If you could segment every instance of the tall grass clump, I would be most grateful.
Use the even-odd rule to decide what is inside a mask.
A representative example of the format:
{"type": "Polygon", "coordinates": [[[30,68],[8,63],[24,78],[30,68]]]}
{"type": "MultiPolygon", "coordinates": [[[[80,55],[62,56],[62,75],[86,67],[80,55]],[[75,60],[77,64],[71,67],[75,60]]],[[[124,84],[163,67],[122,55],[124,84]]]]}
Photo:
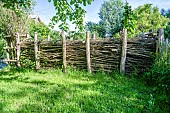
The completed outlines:
{"type": "MultiPolygon", "coordinates": [[[[144,80],[146,80],[148,85],[153,87],[152,91],[153,93],[153,97],[151,93],[151,99],[147,102],[152,104],[152,109],[150,106],[150,110],[153,112],[170,112],[170,106],[169,108],[170,102],[170,62],[169,55],[170,57],[170,52],[167,53],[162,55],[157,55],[157,57],[154,64],[150,70],[150,71],[145,73],[144,76],[144,80]],[[151,101],[152,99],[152,103],[151,101]]],[[[170,48],[169,49],[170,51],[170,48]]]]}

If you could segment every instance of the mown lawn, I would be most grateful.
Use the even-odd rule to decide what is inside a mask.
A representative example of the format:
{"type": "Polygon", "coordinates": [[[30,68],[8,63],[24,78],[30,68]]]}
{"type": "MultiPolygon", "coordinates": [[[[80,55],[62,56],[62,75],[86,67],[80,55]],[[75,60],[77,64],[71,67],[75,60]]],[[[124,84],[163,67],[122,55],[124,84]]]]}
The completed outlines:
{"type": "Polygon", "coordinates": [[[108,75],[103,73],[90,74],[85,72],[77,71],[72,69],[64,76],[61,70],[42,70],[37,72],[28,70],[23,70],[25,69],[19,70],[6,69],[0,72],[0,113],[25,113],[29,112],[38,113],[60,113],[58,112],[65,113],[139,113],[147,111],[148,102],[150,99],[150,88],[148,88],[140,81],[133,78],[124,77],[117,74],[116,73],[108,75]]]}

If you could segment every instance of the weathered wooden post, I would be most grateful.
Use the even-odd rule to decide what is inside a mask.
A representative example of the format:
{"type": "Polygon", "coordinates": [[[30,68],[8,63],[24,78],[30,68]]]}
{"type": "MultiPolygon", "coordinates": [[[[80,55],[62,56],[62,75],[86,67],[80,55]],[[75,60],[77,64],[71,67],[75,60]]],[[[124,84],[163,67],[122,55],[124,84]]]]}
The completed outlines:
{"type": "Polygon", "coordinates": [[[127,46],[127,29],[124,28],[122,34],[122,50],[121,55],[120,68],[120,72],[121,74],[125,74],[125,64],[126,60],[127,46]]]}
{"type": "Polygon", "coordinates": [[[164,29],[162,28],[160,29],[159,30],[159,36],[158,34],[159,38],[158,37],[160,44],[161,47],[163,45],[164,37],[164,29]]]}
{"type": "Polygon", "coordinates": [[[6,48],[7,61],[8,65],[10,62],[10,52],[8,40],[6,37],[5,42],[6,46],[5,50],[6,48]]]}
{"type": "Polygon", "coordinates": [[[163,51],[164,37],[164,31],[161,27],[158,31],[158,40],[157,47],[157,51],[158,57],[157,55],[158,59],[160,59],[159,56],[162,58],[163,58],[163,51]]]}
{"type": "Polygon", "coordinates": [[[10,40],[10,44],[11,54],[11,59],[15,59],[15,50],[16,52],[14,45],[13,46],[13,42],[14,41],[10,40]]]}
{"type": "Polygon", "coordinates": [[[41,67],[40,66],[38,55],[38,34],[39,33],[35,32],[34,37],[34,44],[35,58],[36,68],[37,70],[41,67]]]}
{"type": "Polygon", "coordinates": [[[94,34],[93,32],[92,37],[95,41],[96,37],[95,32],[94,34]]]}
{"type": "Polygon", "coordinates": [[[67,72],[66,67],[67,67],[66,58],[66,43],[65,34],[63,30],[61,34],[62,36],[62,45],[63,59],[63,72],[66,73],[67,72]]]}
{"type": "Polygon", "coordinates": [[[86,53],[87,65],[87,69],[90,74],[91,72],[91,66],[90,53],[90,32],[88,30],[86,33],[86,53]]]}
{"type": "Polygon", "coordinates": [[[31,38],[30,37],[29,33],[26,33],[26,38],[27,40],[31,38]]]}
{"type": "Polygon", "coordinates": [[[165,46],[166,49],[165,50],[167,55],[168,55],[169,43],[169,39],[167,37],[165,40],[165,44],[166,48],[165,46]]]}
{"type": "Polygon", "coordinates": [[[16,41],[16,45],[17,49],[16,47],[17,51],[17,66],[20,67],[21,66],[20,63],[20,34],[18,32],[16,35],[17,43],[16,41]]]}
{"type": "Polygon", "coordinates": [[[48,41],[50,41],[50,35],[48,35],[48,41]]]}
{"type": "Polygon", "coordinates": [[[170,60],[169,47],[169,39],[167,37],[165,41],[166,46],[165,49],[166,47],[165,51],[166,51],[167,62],[167,66],[169,66],[170,60]]]}

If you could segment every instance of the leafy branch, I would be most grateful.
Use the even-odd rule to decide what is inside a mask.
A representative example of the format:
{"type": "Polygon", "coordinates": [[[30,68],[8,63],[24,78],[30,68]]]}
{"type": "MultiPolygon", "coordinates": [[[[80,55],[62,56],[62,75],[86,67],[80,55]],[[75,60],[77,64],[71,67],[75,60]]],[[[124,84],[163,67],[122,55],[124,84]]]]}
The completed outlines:
{"type": "MultiPolygon", "coordinates": [[[[87,4],[91,4],[93,0],[70,0],[70,2],[69,2],[66,0],[53,0],[54,5],[57,13],[55,14],[57,15],[53,16],[52,21],[50,24],[51,27],[55,27],[53,26],[57,23],[62,23],[59,26],[60,29],[67,31],[69,30],[68,23],[68,21],[72,22],[72,24],[75,24],[77,29],[78,27],[80,31],[84,29],[83,25],[84,21],[83,22],[85,15],[86,11],[81,7],[81,5],[86,6],[87,4]]],[[[47,0],[50,2],[51,2],[51,0],[47,0]]]]}
{"type": "Polygon", "coordinates": [[[124,15],[123,22],[123,27],[127,29],[129,31],[133,33],[135,32],[137,21],[136,17],[133,11],[132,10],[131,5],[130,7],[128,3],[127,0],[126,1],[126,4],[125,2],[123,17],[124,15]]]}

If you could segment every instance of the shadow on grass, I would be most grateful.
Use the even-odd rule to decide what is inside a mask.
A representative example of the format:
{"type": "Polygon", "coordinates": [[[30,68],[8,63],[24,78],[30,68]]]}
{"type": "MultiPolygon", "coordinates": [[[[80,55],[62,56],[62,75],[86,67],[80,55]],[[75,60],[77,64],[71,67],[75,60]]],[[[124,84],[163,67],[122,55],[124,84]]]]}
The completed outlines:
{"type": "Polygon", "coordinates": [[[38,71],[34,70],[32,70],[25,68],[10,68],[6,70],[1,70],[0,73],[0,79],[1,81],[5,81],[9,82],[16,81],[26,83],[28,83],[40,85],[52,85],[54,84],[44,80],[34,80],[30,81],[30,79],[29,81],[30,77],[25,77],[21,75],[17,75],[17,73],[29,73],[27,72],[32,71],[39,74],[45,74],[48,72],[39,70],[38,71]]]}
{"type": "Polygon", "coordinates": [[[9,77],[0,77],[0,81],[12,82],[15,81],[19,82],[32,84],[39,85],[53,85],[55,84],[44,80],[30,80],[29,81],[30,77],[25,77],[15,76],[11,76],[9,77]]]}
{"type": "Polygon", "coordinates": [[[0,111],[3,111],[4,107],[5,109],[6,104],[4,102],[0,102],[0,111]]]}
{"type": "Polygon", "coordinates": [[[15,73],[23,73],[28,71],[28,69],[24,68],[16,68],[12,67],[14,68],[10,67],[6,67],[8,68],[4,68],[3,70],[0,70],[0,76],[7,76],[5,75],[10,76],[15,75],[15,73]]]}
{"type": "Polygon", "coordinates": [[[47,72],[46,71],[36,70],[31,69],[27,68],[23,68],[11,67],[7,67],[7,68],[2,69],[4,70],[0,70],[0,76],[11,76],[16,74],[17,73],[25,73],[30,71],[35,72],[39,74],[46,74],[47,72]]]}
{"type": "Polygon", "coordinates": [[[13,76],[9,77],[0,77],[0,80],[3,80],[9,82],[14,80],[18,80],[19,76],[13,76]]]}
{"type": "MultiPolygon", "coordinates": [[[[121,78],[117,78],[118,81],[109,76],[101,74],[100,76],[85,76],[77,78],[75,76],[72,78],[78,80],[83,81],[79,83],[69,82],[69,77],[65,84],[53,84],[48,91],[38,91],[37,95],[35,95],[34,99],[35,99],[33,104],[31,103],[26,104],[22,105],[21,109],[16,112],[18,112],[22,113],[23,112],[39,112],[43,113],[48,112],[63,112],[67,113],[72,112],[85,112],[92,113],[96,112],[99,113],[103,112],[106,113],[115,112],[115,113],[119,112],[134,113],[138,112],[142,112],[144,108],[148,101],[149,96],[148,98],[149,93],[148,89],[142,88],[145,87],[140,84],[134,85],[137,83],[123,77],[121,78]],[[93,82],[88,82],[89,80],[93,82]],[[141,92],[145,92],[146,93],[141,93],[141,92]],[[122,80],[125,79],[127,80],[122,80]]],[[[41,85],[45,83],[47,85],[45,81],[33,81],[29,83],[36,84],[38,84],[37,83],[41,85]]]]}
{"type": "Polygon", "coordinates": [[[39,85],[53,85],[55,84],[44,80],[34,80],[30,81],[21,81],[25,83],[29,83],[39,85]]]}

